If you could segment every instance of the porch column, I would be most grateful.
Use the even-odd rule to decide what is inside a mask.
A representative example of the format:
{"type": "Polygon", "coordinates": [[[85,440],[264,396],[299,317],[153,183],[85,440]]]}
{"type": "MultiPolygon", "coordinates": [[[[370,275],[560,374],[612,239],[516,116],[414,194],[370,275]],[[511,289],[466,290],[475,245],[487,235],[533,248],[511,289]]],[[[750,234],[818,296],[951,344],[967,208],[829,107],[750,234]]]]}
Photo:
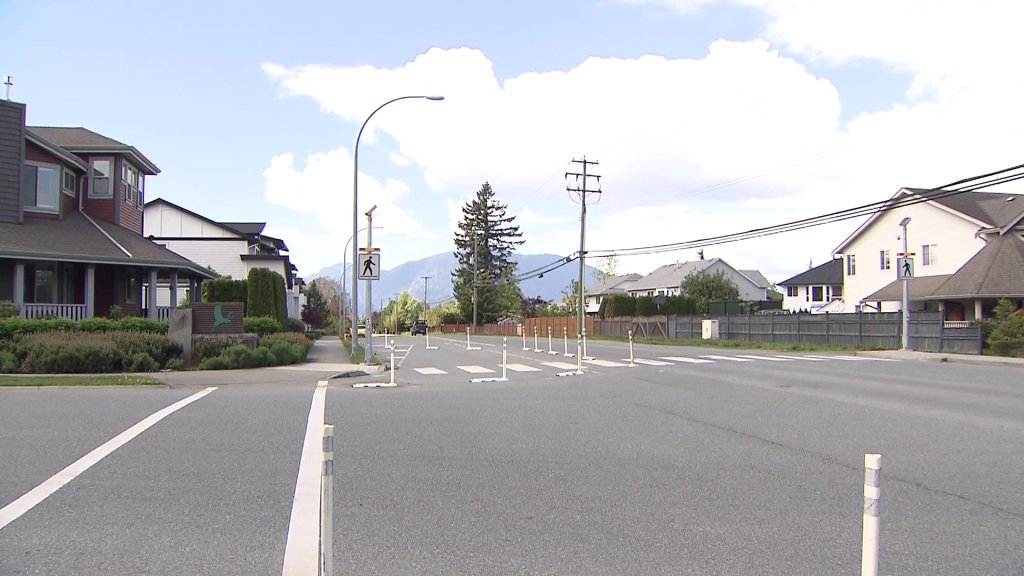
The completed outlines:
{"type": "Polygon", "coordinates": [[[170,274],[170,307],[173,309],[177,308],[178,304],[177,282],[178,280],[177,271],[172,271],[170,274]]]}
{"type": "Polygon", "coordinates": [[[96,266],[92,264],[86,266],[86,272],[84,284],[84,302],[86,306],[86,318],[91,318],[95,317],[95,276],[96,266]]]}
{"type": "Polygon", "coordinates": [[[25,271],[25,264],[21,261],[16,261],[15,266],[13,293],[14,303],[20,306],[24,303],[25,271]]]}
{"type": "Polygon", "coordinates": [[[983,319],[983,308],[981,300],[975,300],[974,305],[975,303],[975,320],[979,320],[983,319]]]}
{"type": "Polygon", "coordinates": [[[158,313],[157,308],[158,302],[157,295],[158,273],[155,268],[150,268],[148,271],[147,309],[147,317],[154,320],[158,319],[158,313]]]}
{"type": "Polygon", "coordinates": [[[193,301],[197,303],[203,302],[202,293],[202,279],[197,279],[195,282],[195,293],[193,301]]]}

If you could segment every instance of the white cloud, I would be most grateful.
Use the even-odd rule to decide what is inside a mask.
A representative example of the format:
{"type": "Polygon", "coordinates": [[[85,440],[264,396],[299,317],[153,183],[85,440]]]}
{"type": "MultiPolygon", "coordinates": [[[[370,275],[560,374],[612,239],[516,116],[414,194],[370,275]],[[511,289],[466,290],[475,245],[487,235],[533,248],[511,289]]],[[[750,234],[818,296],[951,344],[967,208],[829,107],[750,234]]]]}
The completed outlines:
{"type": "MultiPolygon", "coordinates": [[[[578,250],[577,206],[564,194],[566,161],[584,154],[598,161],[604,197],[589,208],[588,247],[595,249],[658,244],[756,228],[885,198],[902,186],[933,186],[1018,163],[1018,135],[1024,132],[1024,116],[1019,113],[1023,69],[1010,61],[1022,54],[1017,33],[996,33],[1017,22],[1024,3],[993,0],[985,4],[897,2],[836,3],[805,0],[736,0],[731,3],[753,7],[768,17],[767,38],[801,54],[820,54],[839,63],[861,55],[914,75],[913,100],[841,122],[842,94],[826,79],[816,77],[797,61],[780,56],[766,40],[713,42],[706,58],[673,60],[653,55],[634,59],[590,58],[571,70],[529,73],[499,83],[485,54],[472,49],[432,50],[397,68],[263,65],[266,73],[286,94],[313,98],[326,111],[357,123],[393,94],[442,93],[445,102],[410,101],[395,103],[369,124],[397,139],[401,154],[422,167],[427,185],[446,200],[451,232],[460,218],[464,194],[488,180],[530,239],[522,251],[569,253],[578,250]],[[548,218],[564,221],[553,233],[548,218]]],[[[726,255],[738,267],[760,268],[767,274],[802,271],[810,257],[822,262],[849,231],[846,223],[706,250],[708,255],[726,255]]],[[[313,161],[299,173],[289,157],[275,159],[282,183],[317,171],[313,161]]],[[[696,254],[675,254],[636,259],[638,272],[650,271],[658,262],[692,258],[696,254]]],[[[403,194],[404,183],[376,184],[383,196],[403,194]]],[[[688,11],[712,3],[708,1],[662,3],[688,11]]],[[[302,205],[292,192],[280,191],[274,197],[302,205]]],[[[331,192],[343,207],[345,191],[331,192]]]]}
{"type": "Polygon", "coordinates": [[[561,217],[557,218],[542,216],[538,214],[528,207],[524,208],[516,214],[516,224],[551,224],[572,222],[573,218],[567,218],[561,217]]]}
{"type": "Polygon", "coordinates": [[[409,166],[410,162],[409,158],[400,154],[394,153],[390,153],[389,156],[392,162],[396,165],[402,167],[409,166]]]}

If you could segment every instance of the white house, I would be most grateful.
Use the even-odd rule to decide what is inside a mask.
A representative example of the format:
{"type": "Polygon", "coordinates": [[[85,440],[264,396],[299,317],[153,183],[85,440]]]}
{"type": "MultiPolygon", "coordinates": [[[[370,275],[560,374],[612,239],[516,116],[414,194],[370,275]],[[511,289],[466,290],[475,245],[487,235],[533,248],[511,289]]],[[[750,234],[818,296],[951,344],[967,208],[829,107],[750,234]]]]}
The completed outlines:
{"type": "Polygon", "coordinates": [[[818,266],[779,283],[779,287],[784,289],[784,297],[783,308],[791,312],[809,311],[813,313],[838,312],[844,312],[843,299],[843,269],[844,261],[840,258],[818,266]]]}
{"type": "Polygon", "coordinates": [[[738,286],[741,300],[756,301],[769,300],[770,290],[769,284],[762,274],[756,270],[740,271],[718,258],[664,265],[637,281],[627,289],[627,293],[633,296],[655,296],[659,295],[672,296],[681,294],[683,281],[691,274],[703,272],[713,274],[721,271],[738,286]]]}
{"type": "Polygon", "coordinates": [[[833,252],[844,259],[844,282],[843,291],[846,311],[898,311],[901,307],[901,282],[897,282],[896,258],[903,248],[902,229],[899,224],[906,216],[911,219],[908,228],[908,251],[914,254],[914,279],[909,283],[911,310],[945,311],[947,320],[970,320],[987,316],[997,297],[1019,297],[1024,290],[1024,281],[1018,288],[1015,278],[1024,278],[1024,262],[1018,264],[1018,255],[1023,254],[1024,214],[1024,195],[989,192],[966,192],[928,199],[936,192],[904,187],[890,201],[917,197],[921,202],[875,213],[833,252]]]}
{"type": "Polygon", "coordinates": [[[596,314],[599,312],[601,303],[607,298],[614,295],[625,295],[630,287],[631,287],[643,277],[639,274],[631,273],[632,274],[610,276],[599,281],[586,290],[586,314],[596,314]]]}
{"type": "MultiPolygon", "coordinates": [[[[221,275],[244,280],[252,268],[266,268],[281,274],[286,280],[288,317],[299,319],[304,300],[304,284],[287,254],[288,248],[282,240],[263,234],[265,222],[217,222],[162,199],[155,199],[145,204],[143,218],[143,235],[174,252],[212,269],[221,275]]],[[[157,294],[161,305],[169,305],[169,288],[161,288],[157,294]]]]}

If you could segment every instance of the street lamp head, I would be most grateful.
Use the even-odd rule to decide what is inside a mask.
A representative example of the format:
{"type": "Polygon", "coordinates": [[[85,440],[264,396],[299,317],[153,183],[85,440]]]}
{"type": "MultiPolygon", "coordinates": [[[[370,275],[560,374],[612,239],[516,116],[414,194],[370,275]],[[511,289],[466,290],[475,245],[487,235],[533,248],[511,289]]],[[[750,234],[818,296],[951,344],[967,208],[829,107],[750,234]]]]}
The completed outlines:
{"type": "Polygon", "coordinates": [[[375,205],[369,209],[365,214],[368,217],[372,215],[372,212],[378,207],[375,205]]]}
{"type": "Polygon", "coordinates": [[[429,95],[423,97],[427,99],[434,101],[440,101],[444,100],[444,96],[440,95],[429,95]]]}
{"type": "Polygon", "coordinates": [[[905,227],[910,223],[911,219],[910,217],[906,217],[898,224],[902,227],[905,227]]]}

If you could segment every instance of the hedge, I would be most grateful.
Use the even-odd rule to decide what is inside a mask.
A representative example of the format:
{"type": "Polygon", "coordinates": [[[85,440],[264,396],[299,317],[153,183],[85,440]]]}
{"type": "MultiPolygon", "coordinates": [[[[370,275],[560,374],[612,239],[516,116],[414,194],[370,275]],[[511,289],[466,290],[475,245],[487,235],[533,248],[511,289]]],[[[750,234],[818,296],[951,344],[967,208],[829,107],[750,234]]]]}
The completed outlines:
{"type": "Polygon", "coordinates": [[[233,345],[227,341],[208,341],[193,349],[193,353],[200,361],[198,367],[203,370],[221,370],[255,368],[293,364],[303,361],[313,343],[304,334],[285,332],[260,338],[258,347],[254,350],[249,350],[245,345],[233,345]]]}
{"type": "Polygon", "coordinates": [[[246,333],[256,334],[260,336],[276,333],[282,331],[282,325],[276,318],[270,317],[245,317],[243,320],[243,331],[246,333]]]}
{"type": "Polygon", "coordinates": [[[127,371],[155,371],[180,356],[182,349],[181,345],[164,336],[136,331],[82,332],[55,332],[51,331],[26,334],[18,337],[14,355],[21,371],[29,373],[103,373],[127,371]]]}
{"type": "Polygon", "coordinates": [[[287,307],[287,295],[284,280],[285,279],[278,274],[274,273],[277,277],[274,284],[275,290],[275,305],[277,314],[276,317],[283,325],[288,320],[287,307]]]}
{"type": "Polygon", "coordinates": [[[247,287],[247,307],[246,314],[255,317],[265,316],[274,318],[283,323],[287,316],[285,295],[284,278],[279,274],[270,270],[261,268],[255,268],[249,271],[247,287]]]}
{"type": "Polygon", "coordinates": [[[51,331],[86,332],[136,331],[154,334],[166,334],[168,330],[168,322],[156,321],[145,318],[126,317],[119,320],[111,320],[104,318],[93,318],[77,321],[55,318],[6,318],[0,319],[0,341],[12,339],[20,335],[51,331]]]}
{"type": "Polygon", "coordinates": [[[236,302],[243,303],[243,307],[247,306],[248,296],[248,292],[247,287],[248,283],[246,279],[235,280],[229,276],[225,276],[202,283],[202,292],[203,302],[236,302]]]}
{"type": "Polygon", "coordinates": [[[654,301],[654,297],[647,296],[637,297],[625,295],[612,295],[603,302],[601,316],[605,318],[631,316],[680,315],[699,315],[699,307],[696,299],[683,295],[666,297],[666,303],[659,307],[654,301]]]}

